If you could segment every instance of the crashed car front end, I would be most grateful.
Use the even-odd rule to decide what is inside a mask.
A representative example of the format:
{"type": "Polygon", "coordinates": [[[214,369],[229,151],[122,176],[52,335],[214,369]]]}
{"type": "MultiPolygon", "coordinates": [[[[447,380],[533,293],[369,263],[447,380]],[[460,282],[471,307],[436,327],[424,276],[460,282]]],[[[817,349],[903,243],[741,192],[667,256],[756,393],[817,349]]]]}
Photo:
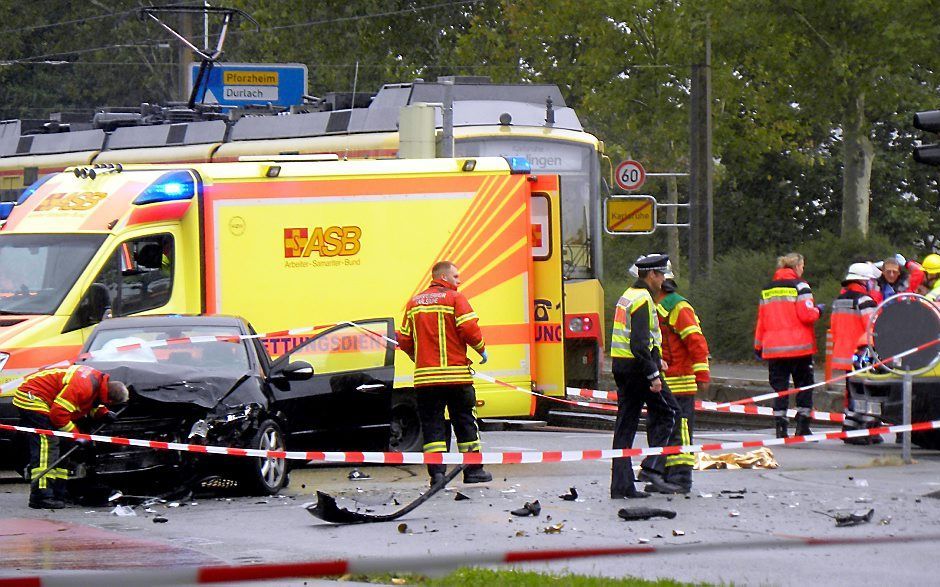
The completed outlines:
{"type": "MultiPolygon", "coordinates": [[[[93,365],[128,385],[131,391],[131,399],[120,419],[103,432],[111,435],[170,443],[246,447],[267,413],[268,403],[261,378],[253,373],[229,373],[188,367],[136,365],[121,365],[101,363],[93,365]]],[[[197,477],[232,473],[232,459],[218,455],[112,444],[98,443],[91,458],[84,462],[85,474],[103,477],[146,473],[154,471],[174,472],[183,477],[197,477]]]]}

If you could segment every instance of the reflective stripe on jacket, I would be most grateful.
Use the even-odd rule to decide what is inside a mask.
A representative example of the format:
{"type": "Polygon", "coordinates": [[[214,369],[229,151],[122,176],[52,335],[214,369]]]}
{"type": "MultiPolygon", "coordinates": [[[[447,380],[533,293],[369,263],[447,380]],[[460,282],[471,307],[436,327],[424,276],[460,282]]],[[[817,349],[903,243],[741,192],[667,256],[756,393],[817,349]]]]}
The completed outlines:
{"type": "Polygon", "coordinates": [[[414,382],[415,387],[435,385],[466,384],[473,382],[469,367],[470,362],[466,355],[468,346],[482,354],[485,349],[482,333],[478,323],[478,318],[466,298],[448,283],[434,280],[428,288],[411,299],[408,303],[398,336],[399,347],[415,361],[414,382]]]}
{"type": "Polygon", "coordinates": [[[708,359],[709,351],[699,320],[691,304],[677,293],[670,293],[657,304],[657,312],[663,339],[662,346],[662,358],[667,364],[664,378],[672,394],[694,394],[697,390],[697,382],[708,382],[710,378],[708,359]]]}
{"type": "Polygon", "coordinates": [[[866,332],[870,319],[876,308],[876,303],[868,294],[868,290],[864,285],[857,283],[849,283],[832,304],[832,312],[830,324],[833,344],[831,363],[833,368],[848,371],[854,370],[853,357],[861,343],[866,337],[866,332]]]}
{"type": "Polygon", "coordinates": [[[67,368],[46,369],[35,373],[27,377],[14,393],[13,403],[16,407],[47,414],[53,426],[64,431],[74,431],[76,427],[74,422],[86,416],[100,417],[109,412],[103,403],[106,399],[109,376],[88,366],[74,365],[67,368]]]}
{"type": "Polygon", "coordinates": [[[659,375],[659,360],[662,338],[653,300],[650,291],[643,281],[638,280],[634,285],[626,290],[617,302],[612,330],[611,347],[611,356],[615,359],[636,360],[642,364],[642,372],[651,380],[659,375]]]}
{"type": "Polygon", "coordinates": [[[820,311],[815,305],[811,289],[807,283],[798,278],[795,271],[789,268],[781,268],[776,271],[772,282],[762,290],[755,334],[754,348],[761,352],[763,359],[807,357],[815,354],[816,346],[813,325],[820,316],[820,311]]]}

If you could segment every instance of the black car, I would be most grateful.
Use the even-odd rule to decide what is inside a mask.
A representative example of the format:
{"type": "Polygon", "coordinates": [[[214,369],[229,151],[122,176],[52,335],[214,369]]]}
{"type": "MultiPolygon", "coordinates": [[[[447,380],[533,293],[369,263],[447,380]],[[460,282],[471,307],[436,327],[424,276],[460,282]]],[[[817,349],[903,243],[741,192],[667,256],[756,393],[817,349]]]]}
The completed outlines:
{"type": "MultiPolygon", "coordinates": [[[[101,434],[153,440],[271,450],[329,449],[365,438],[381,439],[381,445],[365,448],[413,450],[420,444],[420,429],[415,429],[417,418],[407,396],[393,394],[393,350],[379,335],[392,335],[392,319],[366,321],[371,333],[342,324],[312,336],[272,341],[241,337],[255,332],[242,318],[222,316],[158,316],[108,319],[97,326],[81,351],[91,356],[78,361],[96,368],[131,387],[131,400],[116,422],[101,434]],[[272,360],[265,343],[281,356],[272,360]],[[164,344],[129,346],[153,341],[170,341],[164,344]],[[312,363],[319,363],[316,375],[312,363]]],[[[173,474],[188,483],[219,479],[256,493],[275,493],[288,483],[288,462],[284,459],[223,456],[97,443],[92,458],[85,458],[84,469],[99,481],[118,487],[112,480],[156,472],[173,474]]]]}

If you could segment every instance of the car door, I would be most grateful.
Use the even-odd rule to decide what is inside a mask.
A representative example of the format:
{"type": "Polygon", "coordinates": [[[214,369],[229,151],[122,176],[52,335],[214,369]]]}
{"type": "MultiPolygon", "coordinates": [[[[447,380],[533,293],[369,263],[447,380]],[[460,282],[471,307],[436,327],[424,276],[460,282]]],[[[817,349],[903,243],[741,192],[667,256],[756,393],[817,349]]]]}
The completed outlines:
{"type": "Polygon", "coordinates": [[[272,363],[270,371],[275,381],[273,388],[275,407],[287,416],[292,436],[301,436],[351,430],[388,424],[390,417],[390,402],[394,376],[394,347],[385,337],[394,338],[394,324],[392,318],[372,318],[334,326],[317,334],[288,351],[272,363]],[[314,367],[314,377],[303,381],[289,381],[277,377],[278,370],[295,361],[306,361],[314,367]]]}

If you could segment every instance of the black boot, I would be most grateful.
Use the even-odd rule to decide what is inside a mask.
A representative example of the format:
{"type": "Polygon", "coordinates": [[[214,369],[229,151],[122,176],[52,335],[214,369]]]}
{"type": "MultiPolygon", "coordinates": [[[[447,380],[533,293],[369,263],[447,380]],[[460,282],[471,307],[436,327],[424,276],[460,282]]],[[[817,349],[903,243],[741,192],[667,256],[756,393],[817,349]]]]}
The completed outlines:
{"type": "Polygon", "coordinates": [[[775,417],[776,437],[779,438],[786,438],[789,436],[788,431],[788,421],[786,417],[775,417]]]}
{"type": "Polygon", "coordinates": [[[463,483],[484,483],[492,481],[492,475],[483,469],[482,465],[477,465],[475,466],[470,466],[465,469],[463,475],[463,483]]]}
{"type": "Polygon", "coordinates": [[[812,434],[812,433],[809,427],[809,423],[810,419],[808,415],[798,414],[796,416],[796,435],[801,436],[808,436],[812,434]]]}
{"type": "Polygon", "coordinates": [[[443,481],[446,473],[446,465],[428,464],[427,468],[430,479],[429,485],[432,487],[438,483],[443,481]]]}
{"type": "Polygon", "coordinates": [[[60,499],[57,499],[53,494],[51,490],[40,490],[31,492],[29,499],[28,506],[33,509],[61,509],[67,507],[66,503],[60,499]]]}

